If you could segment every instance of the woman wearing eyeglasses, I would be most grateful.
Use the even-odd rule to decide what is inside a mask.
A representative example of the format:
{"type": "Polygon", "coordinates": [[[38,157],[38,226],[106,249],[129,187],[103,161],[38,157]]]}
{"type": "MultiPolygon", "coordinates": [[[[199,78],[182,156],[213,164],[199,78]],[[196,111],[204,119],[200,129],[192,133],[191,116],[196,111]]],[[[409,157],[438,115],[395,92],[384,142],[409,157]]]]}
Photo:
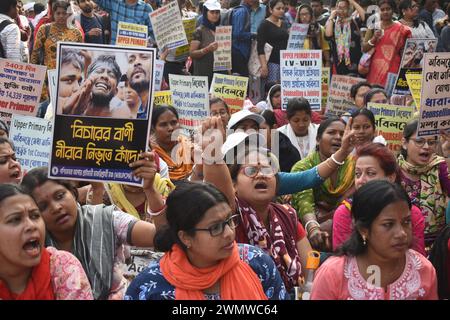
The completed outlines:
{"type": "Polygon", "coordinates": [[[445,213],[450,193],[450,184],[448,168],[444,158],[436,155],[436,150],[438,142],[437,137],[417,137],[418,120],[413,120],[405,126],[403,133],[401,154],[398,158],[398,163],[401,169],[401,183],[407,192],[412,202],[420,208],[425,218],[425,245],[428,246],[433,242],[437,234],[445,225],[445,213]]]}
{"type": "Polygon", "coordinates": [[[285,287],[272,259],[260,249],[249,245],[235,244],[235,229],[240,223],[239,216],[232,211],[224,194],[211,185],[204,183],[183,182],[167,197],[166,210],[167,225],[157,232],[155,239],[155,248],[166,253],[159,261],[153,263],[136,277],[129,286],[125,296],[125,300],[278,300],[287,298],[285,287]]]}

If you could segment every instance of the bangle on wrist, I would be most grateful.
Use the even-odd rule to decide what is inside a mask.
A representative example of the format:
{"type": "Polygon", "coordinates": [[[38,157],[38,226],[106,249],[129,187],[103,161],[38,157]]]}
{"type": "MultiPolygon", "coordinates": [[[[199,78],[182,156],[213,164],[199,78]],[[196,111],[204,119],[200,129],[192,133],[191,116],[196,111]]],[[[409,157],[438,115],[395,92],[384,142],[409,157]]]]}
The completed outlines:
{"type": "Polygon", "coordinates": [[[330,158],[331,158],[331,159],[336,165],[341,166],[345,163],[345,160],[341,162],[338,162],[335,158],[333,153],[330,158]]]}
{"type": "MultiPolygon", "coordinates": [[[[318,221],[314,220],[310,220],[306,222],[305,225],[305,229],[308,233],[309,235],[310,231],[308,231],[308,226],[312,223],[314,223],[316,225],[315,228],[320,228],[320,223],[319,225],[318,221]]],[[[314,228],[315,227],[311,228],[314,229],[314,228]]]]}
{"type": "Polygon", "coordinates": [[[164,213],[167,206],[166,207],[165,200],[163,200],[164,205],[163,203],[162,209],[161,207],[159,210],[155,211],[155,212],[150,209],[150,207],[149,205],[147,210],[150,216],[155,217],[159,216],[163,213],[164,213]]]}
{"type": "Polygon", "coordinates": [[[368,42],[369,45],[373,47],[376,45],[372,43],[371,39],[369,39],[368,42]]]}

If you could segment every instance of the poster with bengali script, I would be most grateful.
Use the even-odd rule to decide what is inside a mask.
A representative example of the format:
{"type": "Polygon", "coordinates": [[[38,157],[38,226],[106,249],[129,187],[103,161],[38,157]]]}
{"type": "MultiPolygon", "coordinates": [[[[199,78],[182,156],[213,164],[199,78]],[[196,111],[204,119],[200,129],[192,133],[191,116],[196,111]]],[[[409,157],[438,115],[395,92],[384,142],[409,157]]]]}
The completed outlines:
{"type": "Polygon", "coordinates": [[[401,143],[403,135],[403,130],[406,124],[413,118],[414,112],[413,107],[382,104],[369,103],[367,108],[374,114],[376,123],[376,135],[382,135],[386,141],[390,150],[396,153],[400,152],[402,145],[401,143]]]}
{"type": "Polygon", "coordinates": [[[53,130],[49,171],[49,177],[53,178],[121,183],[142,186],[142,179],[133,176],[129,164],[139,159],[139,155],[148,148],[149,122],[153,105],[154,69],[156,50],[151,48],[123,47],[104,45],[69,43],[59,42],[57,50],[58,77],[56,114],[53,120],[53,130]],[[61,62],[85,50],[85,55],[78,57],[83,60],[87,55],[89,58],[86,74],[80,72],[81,82],[75,81],[68,84],[64,82],[67,74],[73,71],[61,62]],[[131,95],[115,108],[111,107],[118,101],[118,83],[126,75],[131,95]]]}
{"type": "Polygon", "coordinates": [[[143,47],[147,47],[148,41],[148,27],[145,25],[136,24],[119,21],[118,26],[117,34],[116,45],[125,46],[143,47]]]}
{"type": "Polygon", "coordinates": [[[175,58],[179,61],[185,60],[189,57],[189,53],[190,43],[192,41],[194,33],[196,28],[196,24],[197,20],[194,18],[183,18],[182,21],[183,27],[185,31],[188,44],[182,46],[175,49],[175,58]]]}
{"type": "Polygon", "coordinates": [[[186,135],[191,135],[197,127],[201,125],[201,121],[206,118],[209,114],[208,77],[200,76],[188,76],[169,74],[169,83],[172,93],[172,97],[173,105],[176,109],[179,115],[179,122],[186,135]]]}
{"type": "Polygon", "coordinates": [[[155,86],[154,91],[159,91],[162,89],[163,73],[164,69],[165,61],[157,59],[155,62],[155,69],[154,73],[155,81],[155,86]]]}
{"type": "Polygon", "coordinates": [[[163,90],[165,91],[158,91],[154,93],[154,101],[153,105],[156,106],[166,105],[171,106],[173,105],[172,96],[172,91],[168,90],[163,90]]]}
{"type": "Polygon", "coordinates": [[[9,138],[14,142],[16,156],[21,165],[24,170],[28,171],[34,168],[49,165],[52,130],[52,125],[51,121],[36,117],[14,114],[12,117],[9,138]]]}
{"type": "Polygon", "coordinates": [[[214,72],[219,71],[226,71],[232,69],[231,50],[232,44],[232,37],[231,39],[232,31],[232,26],[219,26],[221,27],[216,27],[215,40],[218,44],[218,49],[214,53],[214,61],[213,70],[214,72]]]}
{"type": "Polygon", "coordinates": [[[0,58],[0,111],[17,114],[36,116],[38,109],[39,103],[44,82],[46,70],[45,66],[36,65],[13,61],[0,58]]]}
{"type": "Polygon", "coordinates": [[[431,53],[435,51],[437,43],[437,39],[409,38],[411,39],[407,39],[403,53],[399,71],[397,77],[395,86],[393,91],[393,95],[411,95],[407,82],[406,77],[406,73],[413,74],[421,74],[422,70],[424,54],[427,53],[431,53]]]}
{"type": "Polygon", "coordinates": [[[323,67],[322,70],[322,97],[321,106],[322,110],[325,110],[328,98],[329,87],[330,81],[330,67],[323,67]]]}
{"type": "Polygon", "coordinates": [[[350,89],[353,85],[365,80],[361,78],[359,78],[341,75],[334,75],[332,76],[328,95],[328,99],[326,111],[326,115],[331,116],[340,116],[345,113],[350,111],[353,108],[355,108],[353,101],[350,95],[350,89]]]}
{"type": "Polygon", "coordinates": [[[182,21],[180,10],[176,1],[172,1],[166,5],[154,11],[149,14],[158,47],[161,49],[165,48],[170,49],[174,49],[188,44],[188,42],[182,21]]]}
{"type": "Polygon", "coordinates": [[[304,46],[304,42],[309,28],[309,24],[307,24],[293,23],[290,29],[289,34],[289,38],[287,48],[287,50],[303,50],[304,46]]]}
{"type": "Polygon", "coordinates": [[[322,50],[311,50],[295,51],[283,50],[280,52],[281,56],[281,62],[280,60],[282,109],[286,110],[288,100],[291,98],[302,97],[306,98],[309,102],[312,110],[317,111],[321,109],[322,89],[322,50]]]}
{"type": "Polygon", "coordinates": [[[440,52],[438,53],[428,53],[424,55],[424,62],[422,75],[421,96],[419,118],[418,136],[435,136],[439,134],[440,130],[449,130],[450,126],[450,53],[446,52],[440,52]]]}
{"type": "Polygon", "coordinates": [[[406,80],[408,84],[408,86],[414,100],[415,105],[417,110],[419,110],[420,106],[420,99],[422,79],[422,73],[418,74],[411,74],[407,73],[406,76],[406,80]]]}
{"type": "Polygon", "coordinates": [[[244,77],[228,75],[219,74],[215,73],[211,85],[210,92],[213,96],[218,97],[224,100],[227,104],[230,110],[230,113],[234,113],[242,110],[247,93],[248,82],[248,78],[244,77]]]}

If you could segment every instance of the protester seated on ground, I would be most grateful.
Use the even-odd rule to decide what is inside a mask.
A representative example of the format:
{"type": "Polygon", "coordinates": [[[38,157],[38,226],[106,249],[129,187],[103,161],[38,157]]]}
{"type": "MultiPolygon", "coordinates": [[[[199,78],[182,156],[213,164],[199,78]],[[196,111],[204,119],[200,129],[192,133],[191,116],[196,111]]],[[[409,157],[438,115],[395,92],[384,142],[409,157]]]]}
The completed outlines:
{"type": "MultiPolygon", "coordinates": [[[[313,188],[306,189],[293,195],[292,205],[297,211],[299,219],[305,226],[310,241],[313,248],[320,251],[331,251],[331,244],[332,216],[337,206],[354,192],[354,157],[348,154],[337,161],[335,154],[344,147],[343,140],[346,124],[341,120],[337,118],[329,118],[322,122],[317,131],[317,140],[316,151],[312,153],[305,158],[296,163],[292,168],[291,172],[300,172],[313,168],[321,163],[337,165],[338,169],[333,171],[330,177],[325,180],[324,183],[313,188]]],[[[351,126],[352,122],[350,119],[346,126],[351,126]]],[[[353,142],[357,139],[352,135],[353,142]]]]}
{"type": "Polygon", "coordinates": [[[427,247],[432,244],[437,234],[445,225],[445,213],[449,199],[450,193],[450,183],[448,167],[444,158],[437,155],[436,150],[438,142],[437,137],[417,137],[418,120],[412,120],[404,127],[401,153],[397,160],[401,170],[401,183],[407,192],[412,202],[420,208],[425,218],[425,244],[427,247]]]}
{"type": "MultiPolygon", "coordinates": [[[[397,164],[395,156],[386,146],[378,143],[371,143],[365,145],[358,149],[356,154],[355,175],[355,185],[356,191],[369,181],[384,179],[394,183],[400,183],[400,170],[397,164]]],[[[349,239],[353,229],[351,213],[352,201],[352,197],[343,201],[341,205],[336,210],[333,217],[333,226],[332,235],[333,251],[336,251],[343,243],[349,239]]],[[[412,239],[411,248],[425,256],[424,233],[424,218],[419,208],[412,204],[411,212],[412,234],[412,239]]]]}
{"type": "Polygon", "coordinates": [[[217,97],[213,97],[209,99],[210,111],[210,116],[220,116],[223,123],[224,127],[226,127],[231,116],[229,107],[223,99],[217,97]]]}
{"type": "Polygon", "coordinates": [[[87,277],[79,261],[71,253],[51,247],[44,248],[45,234],[45,226],[40,212],[34,200],[16,185],[8,184],[0,184],[0,300],[93,300],[92,291],[87,277]]]}
{"type": "Polygon", "coordinates": [[[180,126],[178,113],[174,107],[164,105],[153,108],[151,120],[151,127],[154,138],[154,142],[152,144],[152,149],[156,151],[161,158],[168,164],[170,180],[174,182],[187,179],[191,174],[193,166],[192,152],[193,147],[189,139],[180,133],[181,128],[180,126]]]}
{"type": "Polygon", "coordinates": [[[311,300],[438,300],[436,272],[433,266],[424,256],[409,248],[412,239],[411,222],[411,204],[408,196],[400,185],[384,180],[375,180],[367,183],[356,191],[353,198],[353,203],[351,211],[355,226],[350,238],[346,241],[337,255],[329,258],[322,264],[316,272],[311,294],[311,300]]]}
{"type": "MultiPolygon", "coordinates": [[[[122,245],[130,245],[140,247],[152,247],[156,229],[160,224],[165,223],[164,216],[153,217],[154,224],[138,220],[130,215],[119,210],[115,206],[93,205],[80,205],[77,201],[77,191],[69,181],[48,178],[47,174],[48,168],[43,167],[30,170],[21,184],[25,189],[35,200],[42,214],[47,230],[46,245],[55,247],[73,253],[80,261],[88,277],[92,287],[94,299],[99,300],[109,299],[113,300],[122,299],[128,284],[127,280],[122,276],[123,250],[122,245]]],[[[153,188],[153,182],[156,169],[152,153],[143,152],[140,159],[129,165],[134,168],[133,175],[144,179],[144,188],[148,200],[150,213],[159,211],[163,204],[162,196],[153,188]]]]}
{"type": "Polygon", "coordinates": [[[278,159],[280,167],[280,171],[285,172],[290,172],[290,170],[295,163],[301,159],[300,155],[298,151],[285,134],[277,129],[276,119],[273,111],[269,110],[265,110],[260,114],[265,118],[265,122],[260,125],[260,133],[264,133],[267,144],[267,148],[272,151],[278,159]]]}
{"type": "MultiPolygon", "coordinates": [[[[282,277],[288,291],[299,284],[299,277],[302,273],[302,265],[306,266],[307,253],[311,250],[310,244],[293,208],[287,205],[276,204],[272,201],[276,195],[283,195],[320,185],[337,167],[336,163],[330,160],[306,171],[295,173],[286,173],[278,172],[267,149],[261,147],[252,136],[243,132],[235,132],[228,137],[220,152],[215,152],[214,157],[208,158],[209,154],[204,154],[207,160],[215,159],[217,164],[211,164],[210,160],[203,165],[205,181],[211,182],[226,194],[233,213],[240,214],[243,223],[237,229],[237,242],[249,243],[260,247],[272,256],[282,277]],[[219,162],[223,155],[228,165],[219,162]],[[235,159],[230,163],[230,157],[235,159]]],[[[348,125],[342,146],[336,153],[336,157],[341,161],[345,159],[354,147],[349,143],[353,136],[348,125]]],[[[219,130],[221,122],[216,118],[204,120],[202,132],[213,127],[219,130]]]]}
{"type": "MultiPolygon", "coordinates": [[[[439,299],[450,299],[450,225],[443,228],[437,237],[433,245],[431,250],[429,259],[435,268],[436,270],[438,285],[438,291],[439,299]]],[[[450,209],[450,203],[449,206],[450,209]]]]}
{"type": "Polygon", "coordinates": [[[316,138],[318,125],[311,123],[311,117],[312,111],[309,103],[307,99],[301,97],[299,98],[293,98],[288,100],[286,112],[288,123],[280,128],[278,130],[287,136],[299,153],[300,157],[298,160],[302,159],[315,150],[316,144],[316,138]]]}
{"type": "Polygon", "coordinates": [[[350,95],[356,108],[360,109],[364,107],[366,105],[364,102],[365,95],[370,91],[371,87],[369,83],[365,81],[361,81],[351,86],[350,91],[350,95]]]}
{"type": "Polygon", "coordinates": [[[158,232],[155,238],[155,248],[166,253],[160,260],[151,264],[132,281],[125,296],[125,300],[281,300],[288,299],[285,287],[272,259],[259,248],[246,244],[237,244],[235,240],[235,229],[240,223],[239,216],[230,210],[226,197],[212,185],[204,183],[182,182],[168,197],[165,208],[168,224],[158,232]]]}
{"type": "Polygon", "coordinates": [[[249,130],[254,130],[255,132],[259,130],[260,126],[264,121],[264,118],[259,114],[244,109],[244,110],[239,111],[232,114],[226,128],[234,132],[239,130],[245,132],[249,130]]]}
{"type": "Polygon", "coordinates": [[[376,127],[375,118],[373,112],[365,108],[354,110],[354,112],[351,115],[353,120],[352,125],[352,129],[354,130],[356,138],[355,144],[356,148],[372,142],[377,142],[386,145],[387,143],[382,135],[375,136],[376,132],[376,127]]]}
{"type": "Polygon", "coordinates": [[[4,137],[0,137],[0,183],[5,183],[20,184],[23,177],[23,172],[20,163],[17,159],[14,146],[11,140],[4,137]]]}
{"type": "Polygon", "coordinates": [[[275,84],[269,89],[265,105],[260,102],[256,106],[256,110],[252,111],[260,113],[264,109],[272,110],[275,114],[276,120],[278,127],[280,127],[288,123],[286,115],[286,111],[281,109],[281,84],[275,84]]]}

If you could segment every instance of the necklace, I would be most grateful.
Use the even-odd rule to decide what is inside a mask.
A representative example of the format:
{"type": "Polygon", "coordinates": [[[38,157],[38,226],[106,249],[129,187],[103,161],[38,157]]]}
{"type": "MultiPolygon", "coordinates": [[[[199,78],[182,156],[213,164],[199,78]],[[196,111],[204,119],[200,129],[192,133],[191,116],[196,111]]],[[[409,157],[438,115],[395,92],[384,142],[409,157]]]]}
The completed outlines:
{"type": "Polygon", "coordinates": [[[413,22],[412,21],[410,22],[406,20],[403,18],[401,20],[402,24],[406,25],[410,27],[414,26],[413,25],[413,22]]]}

